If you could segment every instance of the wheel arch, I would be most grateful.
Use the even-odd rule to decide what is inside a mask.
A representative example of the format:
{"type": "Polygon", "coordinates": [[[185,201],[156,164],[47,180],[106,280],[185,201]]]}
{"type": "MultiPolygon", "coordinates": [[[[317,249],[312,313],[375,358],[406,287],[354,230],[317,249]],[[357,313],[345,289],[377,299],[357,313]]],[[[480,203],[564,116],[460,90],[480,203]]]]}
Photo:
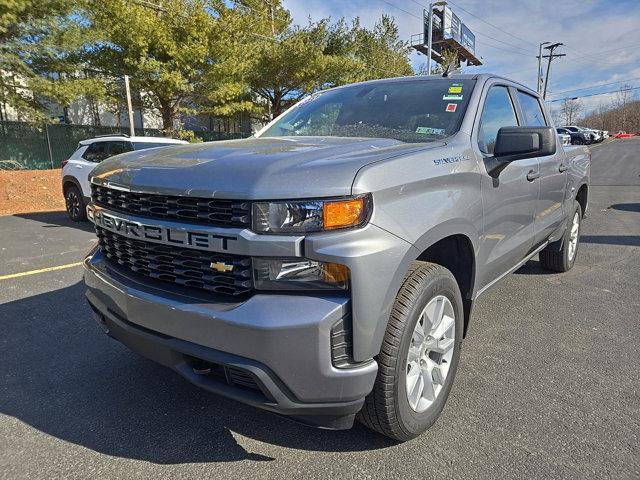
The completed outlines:
{"type": "Polygon", "coordinates": [[[464,337],[467,333],[476,290],[477,266],[476,262],[480,239],[480,234],[476,227],[469,220],[462,218],[449,220],[431,229],[418,239],[414,244],[418,254],[413,260],[427,261],[441,265],[451,271],[458,283],[462,296],[464,308],[464,337]]]}
{"type": "Polygon", "coordinates": [[[83,194],[82,189],[77,179],[74,177],[70,175],[65,175],[62,179],[62,186],[63,194],[67,195],[66,194],[67,189],[71,186],[75,186],[79,191],[82,196],[83,194]]]}
{"type": "Polygon", "coordinates": [[[464,323],[463,336],[466,336],[470,320],[473,303],[476,273],[476,258],[474,246],[470,237],[464,234],[461,233],[457,234],[451,234],[436,241],[422,251],[416,260],[434,263],[442,266],[448,269],[454,276],[459,286],[463,302],[464,310],[464,323]]]}
{"type": "Polygon", "coordinates": [[[576,201],[580,204],[582,211],[582,217],[585,218],[588,206],[588,185],[584,182],[579,188],[576,194],[576,201]]]}

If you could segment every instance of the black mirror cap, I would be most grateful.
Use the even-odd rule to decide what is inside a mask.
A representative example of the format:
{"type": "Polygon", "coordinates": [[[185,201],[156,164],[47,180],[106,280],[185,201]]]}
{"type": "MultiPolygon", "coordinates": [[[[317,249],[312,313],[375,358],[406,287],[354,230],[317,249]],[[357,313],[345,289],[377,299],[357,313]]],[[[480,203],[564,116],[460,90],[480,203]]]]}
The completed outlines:
{"type": "Polygon", "coordinates": [[[557,135],[555,131],[552,127],[503,127],[499,129],[494,150],[494,156],[502,162],[509,162],[522,159],[554,155],[556,153],[557,143],[557,135]]]}

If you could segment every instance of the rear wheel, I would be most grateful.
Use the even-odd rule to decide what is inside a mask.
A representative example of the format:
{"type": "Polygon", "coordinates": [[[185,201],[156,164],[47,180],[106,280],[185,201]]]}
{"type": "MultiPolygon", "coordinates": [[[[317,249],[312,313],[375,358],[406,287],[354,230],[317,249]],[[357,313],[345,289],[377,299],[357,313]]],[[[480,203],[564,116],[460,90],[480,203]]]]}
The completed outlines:
{"type": "Polygon", "coordinates": [[[72,221],[77,222],[86,220],[86,216],[85,203],[82,195],[77,187],[72,185],[65,189],[65,201],[67,213],[72,221]]]}
{"type": "Polygon", "coordinates": [[[565,272],[571,269],[574,265],[579,245],[582,214],[580,203],[575,202],[572,216],[570,218],[570,222],[565,231],[562,241],[562,248],[559,250],[551,248],[542,250],[539,255],[541,266],[548,270],[559,272],[565,272]]]}
{"type": "Polygon", "coordinates": [[[443,408],[452,386],[459,360],[463,329],[463,306],[459,287],[451,272],[439,265],[423,262],[415,262],[406,277],[396,299],[386,331],[381,351],[377,358],[379,369],[373,390],[367,397],[358,419],[368,427],[394,439],[404,441],[418,436],[435,423],[443,408]]]}

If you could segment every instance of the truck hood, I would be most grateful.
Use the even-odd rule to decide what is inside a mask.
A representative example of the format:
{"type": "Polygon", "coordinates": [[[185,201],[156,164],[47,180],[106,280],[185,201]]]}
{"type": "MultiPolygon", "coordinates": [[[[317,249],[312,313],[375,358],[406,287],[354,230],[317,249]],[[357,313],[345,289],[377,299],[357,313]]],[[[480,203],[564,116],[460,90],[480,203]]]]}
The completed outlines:
{"type": "Polygon", "coordinates": [[[363,166],[392,157],[441,146],[443,142],[423,143],[406,143],[391,139],[350,138],[344,137],[275,137],[213,142],[194,145],[175,146],[132,152],[116,156],[101,163],[91,173],[92,182],[148,193],[205,197],[256,199],[304,198],[349,195],[356,174],[363,166]]]}

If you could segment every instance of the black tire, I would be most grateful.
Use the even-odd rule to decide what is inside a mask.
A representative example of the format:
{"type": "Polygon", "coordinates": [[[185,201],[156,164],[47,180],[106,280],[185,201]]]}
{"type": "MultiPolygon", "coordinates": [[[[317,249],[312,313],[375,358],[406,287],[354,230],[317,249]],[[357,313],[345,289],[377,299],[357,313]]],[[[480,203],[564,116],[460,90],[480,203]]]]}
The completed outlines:
{"type": "Polygon", "coordinates": [[[77,187],[72,185],[66,188],[64,193],[65,199],[66,209],[69,217],[72,221],[77,222],[86,221],[86,207],[83,196],[77,187]]]}
{"type": "Polygon", "coordinates": [[[573,141],[574,146],[575,145],[582,145],[584,142],[580,139],[578,139],[578,138],[573,141]]]}
{"type": "Polygon", "coordinates": [[[366,397],[364,406],[357,418],[364,425],[393,439],[401,441],[409,440],[418,436],[432,426],[438,418],[444,406],[452,386],[459,360],[463,331],[464,315],[462,299],[458,284],[450,271],[437,264],[416,261],[411,266],[397,295],[388,324],[380,353],[377,358],[378,366],[377,377],[372,392],[366,397]],[[435,400],[425,411],[418,413],[410,406],[406,390],[406,365],[408,353],[415,327],[423,310],[430,300],[440,295],[445,296],[451,303],[455,317],[453,353],[447,374],[441,389],[435,400]]]}
{"type": "Polygon", "coordinates": [[[571,269],[575,262],[580,243],[580,236],[582,217],[582,210],[579,202],[574,202],[574,207],[571,214],[564,234],[561,241],[561,248],[559,249],[554,244],[541,251],[539,255],[541,267],[545,269],[556,272],[565,272],[571,269]],[[570,247],[571,233],[573,223],[576,218],[578,223],[577,234],[577,241],[572,256],[570,247]]]}

